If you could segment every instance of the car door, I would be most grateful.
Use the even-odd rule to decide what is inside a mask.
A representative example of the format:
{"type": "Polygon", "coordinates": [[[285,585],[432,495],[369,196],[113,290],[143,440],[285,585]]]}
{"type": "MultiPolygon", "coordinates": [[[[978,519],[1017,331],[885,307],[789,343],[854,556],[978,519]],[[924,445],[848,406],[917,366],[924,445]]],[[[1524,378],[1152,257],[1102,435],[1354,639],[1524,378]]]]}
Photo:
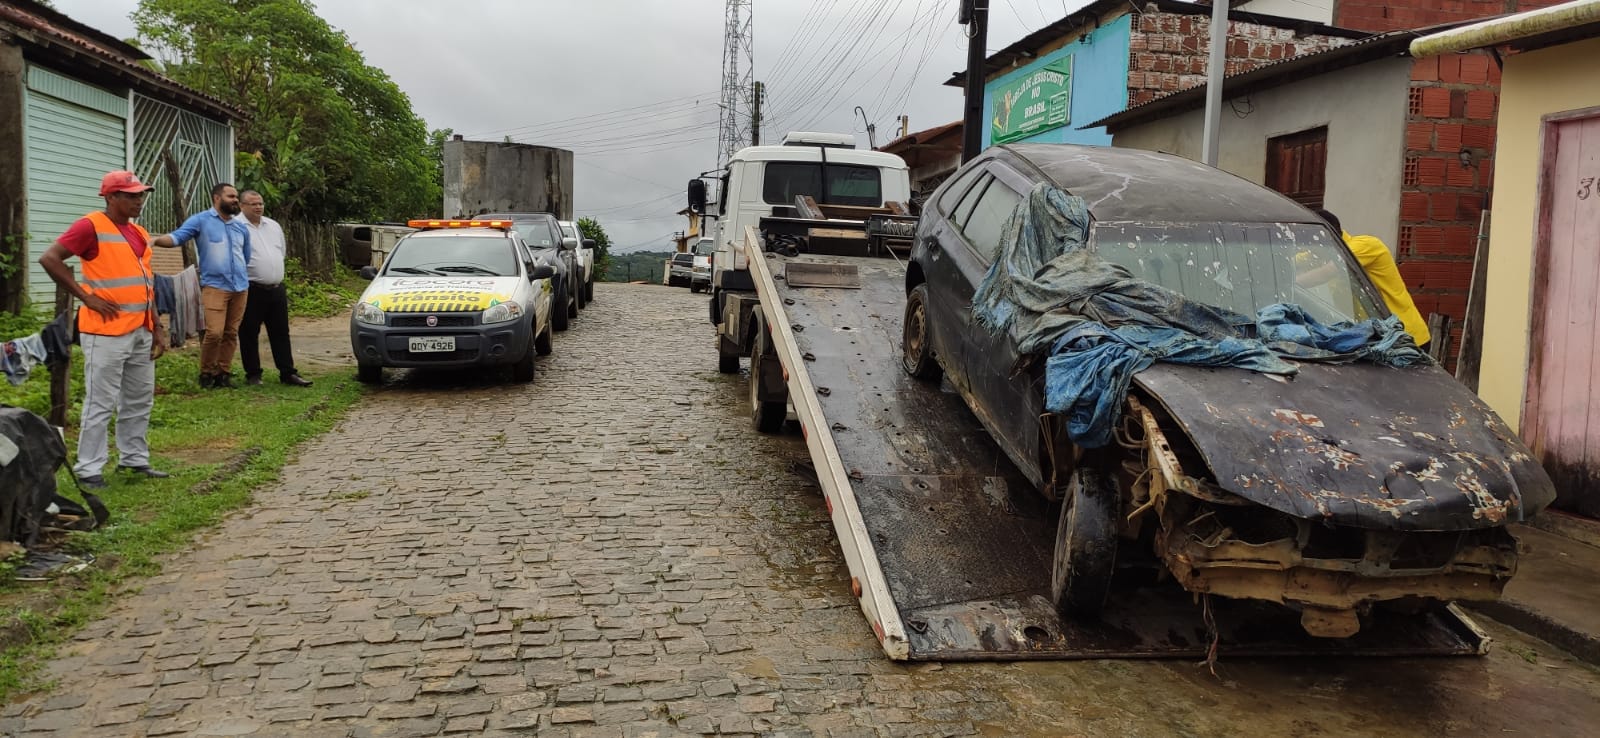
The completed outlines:
{"type": "Polygon", "coordinates": [[[926,307],[932,344],[951,382],[964,390],[970,385],[962,359],[966,351],[970,311],[966,308],[973,294],[970,284],[962,275],[962,262],[965,251],[954,223],[968,213],[988,178],[979,164],[971,169],[958,175],[948,188],[941,192],[934,203],[938,214],[923,218],[919,232],[921,251],[920,265],[928,286],[929,298],[926,307]]]}
{"type": "Polygon", "coordinates": [[[997,257],[1003,228],[1031,184],[1024,176],[1000,161],[990,161],[986,166],[986,181],[961,218],[954,221],[961,246],[950,249],[962,252],[958,292],[963,298],[958,307],[966,314],[963,358],[972,397],[979,407],[974,409],[1020,467],[1035,464],[1038,442],[1037,419],[1042,402],[1029,372],[1020,371],[1019,354],[1009,332],[992,333],[971,316],[971,298],[997,257]]]}

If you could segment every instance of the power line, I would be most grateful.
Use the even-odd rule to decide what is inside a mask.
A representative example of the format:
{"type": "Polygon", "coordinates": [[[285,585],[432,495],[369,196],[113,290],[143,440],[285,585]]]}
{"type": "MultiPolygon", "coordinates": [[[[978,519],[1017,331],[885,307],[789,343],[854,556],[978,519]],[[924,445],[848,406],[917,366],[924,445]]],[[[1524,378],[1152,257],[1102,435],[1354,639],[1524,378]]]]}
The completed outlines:
{"type": "Polygon", "coordinates": [[[691,100],[712,95],[716,91],[711,91],[685,96],[678,96],[665,100],[624,108],[588,114],[497,129],[471,134],[471,136],[487,136],[527,129],[539,128],[572,121],[580,121],[619,113],[639,110],[667,105],[676,107],[685,103],[686,98],[691,100]]]}

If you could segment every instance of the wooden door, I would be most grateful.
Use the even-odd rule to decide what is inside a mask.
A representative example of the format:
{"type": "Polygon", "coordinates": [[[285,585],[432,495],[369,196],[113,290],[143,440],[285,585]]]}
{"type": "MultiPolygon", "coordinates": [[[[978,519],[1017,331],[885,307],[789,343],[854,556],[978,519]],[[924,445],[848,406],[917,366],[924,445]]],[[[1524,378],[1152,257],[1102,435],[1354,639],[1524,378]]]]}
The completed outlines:
{"type": "Polygon", "coordinates": [[[1266,185],[1309,208],[1322,208],[1324,203],[1328,128],[1326,126],[1268,139],[1266,185]]]}
{"type": "Polygon", "coordinates": [[[1558,507],[1593,517],[1600,517],[1600,393],[1595,386],[1600,370],[1600,300],[1595,297],[1600,280],[1600,109],[1546,118],[1543,134],[1541,204],[1535,249],[1530,360],[1522,423],[1524,437],[1556,482],[1558,507]]]}

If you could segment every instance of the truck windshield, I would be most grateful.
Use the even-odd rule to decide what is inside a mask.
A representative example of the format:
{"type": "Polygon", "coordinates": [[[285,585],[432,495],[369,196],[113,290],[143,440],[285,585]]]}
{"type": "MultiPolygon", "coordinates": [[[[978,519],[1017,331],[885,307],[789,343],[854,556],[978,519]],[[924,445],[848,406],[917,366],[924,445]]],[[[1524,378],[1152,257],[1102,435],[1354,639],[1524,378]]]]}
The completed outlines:
{"type": "Polygon", "coordinates": [[[802,195],[811,196],[820,204],[876,207],[882,204],[881,172],[877,167],[813,162],[767,162],[765,169],[762,197],[767,204],[792,206],[796,197],[802,195]]]}
{"type": "Polygon", "coordinates": [[[516,276],[518,272],[511,239],[502,237],[451,235],[406,238],[397,243],[385,267],[385,276],[425,274],[469,274],[489,276],[516,276]]]}
{"type": "Polygon", "coordinates": [[[1357,266],[1337,237],[1322,225],[1246,223],[1142,223],[1108,222],[1094,224],[1090,244],[1101,257],[1129,269],[1136,277],[1178,292],[1191,300],[1249,315],[1276,302],[1298,304],[1319,321],[1327,323],[1387,316],[1356,271],[1357,266]]]}

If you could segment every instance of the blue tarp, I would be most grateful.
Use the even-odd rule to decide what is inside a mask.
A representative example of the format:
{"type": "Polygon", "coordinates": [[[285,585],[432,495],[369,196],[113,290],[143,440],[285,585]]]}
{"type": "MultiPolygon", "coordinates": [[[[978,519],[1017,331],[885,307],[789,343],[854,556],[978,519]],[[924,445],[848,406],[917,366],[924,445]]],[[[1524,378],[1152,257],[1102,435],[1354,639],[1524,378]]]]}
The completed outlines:
{"type": "Polygon", "coordinates": [[[1252,317],[1192,301],[1171,290],[1136,278],[1125,268],[1102,259],[1085,247],[1090,219],[1083,201],[1046,184],[1036,186],[1007,222],[1001,236],[1000,253],[976,291],[971,307],[975,319],[993,333],[1008,332],[1021,355],[1046,353],[1045,409],[1066,416],[1069,436],[1081,447],[1096,448],[1109,444],[1133,376],[1158,361],[1210,367],[1232,367],[1287,376],[1297,373],[1293,360],[1343,362],[1363,360],[1399,367],[1430,363],[1396,318],[1324,325],[1296,305],[1271,305],[1252,317]]]}

